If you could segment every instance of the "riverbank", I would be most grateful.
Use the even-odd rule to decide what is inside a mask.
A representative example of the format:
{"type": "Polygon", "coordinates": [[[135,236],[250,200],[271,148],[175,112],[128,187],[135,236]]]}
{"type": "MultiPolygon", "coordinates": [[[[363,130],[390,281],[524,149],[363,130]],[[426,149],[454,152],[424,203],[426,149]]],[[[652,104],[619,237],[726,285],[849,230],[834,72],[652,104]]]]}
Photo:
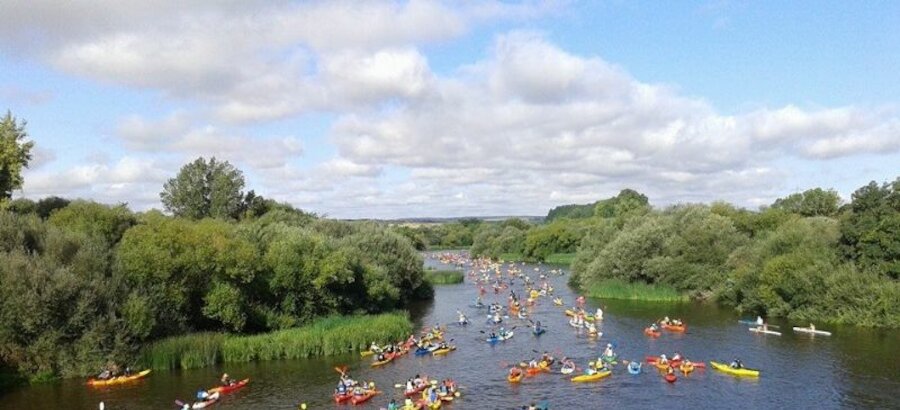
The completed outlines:
{"type": "Polygon", "coordinates": [[[464,279],[464,273],[460,271],[450,270],[434,270],[426,269],[424,276],[425,280],[433,285],[446,285],[463,283],[464,279]]]}
{"type": "MultiPolygon", "coordinates": [[[[576,253],[555,253],[548,256],[543,262],[549,265],[554,265],[568,267],[571,265],[575,258],[576,253]]],[[[535,262],[524,257],[524,255],[520,253],[505,253],[500,255],[499,259],[508,262],[526,262],[531,263],[535,262]]]]}
{"type": "Polygon", "coordinates": [[[609,279],[593,284],[586,292],[587,296],[595,298],[648,301],[669,302],[687,302],[689,299],[687,295],[681,294],[674,288],[658,284],[648,284],[637,282],[631,283],[615,279],[609,279]]]}
{"type": "Polygon", "coordinates": [[[140,367],[158,370],[199,368],[224,363],[235,363],[284,359],[294,359],[333,355],[365,350],[373,340],[382,343],[402,340],[412,333],[413,326],[406,313],[389,313],[377,315],[334,316],[321,319],[302,327],[246,336],[229,335],[221,333],[200,333],[174,337],[158,341],[145,348],[139,361],[140,367]]]}

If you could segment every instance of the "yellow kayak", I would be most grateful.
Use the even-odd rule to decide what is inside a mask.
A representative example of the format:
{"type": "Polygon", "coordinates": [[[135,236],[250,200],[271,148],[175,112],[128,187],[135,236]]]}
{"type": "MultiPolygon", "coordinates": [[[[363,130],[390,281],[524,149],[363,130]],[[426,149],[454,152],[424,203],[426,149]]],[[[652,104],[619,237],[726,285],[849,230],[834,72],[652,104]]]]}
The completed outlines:
{"type": "MultiPolygon", "coordinates": [[[[570,309],[566,309],[565,312],[566,315],[571,317],[575,317],[576,316],[576,312],[570,309]]],[[[594,321],[595,317],[591,315],[584,315],[584,319],[587,321],[594,321]]]]}
{"type": "Polygon", "coordinates": [[[726,364],[710,361],[711,366],[715,369],[720,371],[726,373],[736,376],[759,377],[760,371],[755,369],[743,368],[739,369],[735,369],[726,364]]]}
{"type": "Polygon", "coordinates": [[[592,375],[584,375],[576,376],[571,379],[572,382],[591,382],[596,381],[611,375],[611,371],[605,371],[603,372],[598,372],[592,375]]]}
{"type": "Polygon", "coordinates": [[[104,386],[120,384],[140,379],[148,375],[152,371],[148,369],[132,375],[130,376],[122,376],[113,378],[106,380],[90,379],[86,384],[93,386],[104,386]]]}
{"type": "Polygon", "coordinates": [[[563,303],[562,299],[558,298],[556,299],[554,299],[553,302],[556,306],[562,306],[563,304],[563,303]]]}
{"type": "Polygon", "coordinates": [[[454,345],[449,347],[444,349],[439,349],[432,352],[433,356],[445,355],[457,349],[454,345]]]}

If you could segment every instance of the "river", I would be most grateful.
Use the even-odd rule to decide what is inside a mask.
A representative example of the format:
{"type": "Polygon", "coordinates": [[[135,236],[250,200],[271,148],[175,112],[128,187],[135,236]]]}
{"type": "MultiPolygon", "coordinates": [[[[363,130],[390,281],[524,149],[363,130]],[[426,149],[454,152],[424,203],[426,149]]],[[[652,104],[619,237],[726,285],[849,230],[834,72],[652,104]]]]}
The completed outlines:
{"type": "MultiPolygon", "coordinates": [[[[437,378],[454,378],[462,386],[463,396],[449,408],[464,409],[515,409],[532,402],[546,402],[551,409],[599,408],[659,408],[665,406],[688,408],[900,408],[900,342],[900,332],[849,327],[820,326],[833,332],[833,337],[809,336],[790,332],[791,323],[774,321],[785,332],[782,337],[751,334],[732,311],[707,304],[687,303],[680,304],[606,300],[587,300],[590,311],[603,306],[602,339],[594,340],[570,327],[561,307],[553,306],[549,298],[542,298],[531,314],[548,328],[548,333],[535,338],[518,319],[509,319],[508,327],[518,325],[514,339],[493,347],[484,342],[485,311],[468,307],[476,295],[475,285],[469,283],[437,287],[434,301],[414,308],[414,318],[419,326],[449,323],[447,335],[459,349],[445,357],[404,357],[382,368],[372,369],[358,354],[305,360],[261,362],[182,371],[156,372],[141,382],[110,388],[87,388],[80,379],[19,388],[0,397],[1,409],[96,409],[102,400],[108,409],[175,409],[174,398],[190,398],[198,388],[212,386],[223,371],[237,378],[252,377],[251,385],[221,400],[212,409],[295,409],[304,401],[310,409],[354,407],[334,404],[330,396],[338,375],[333,368],[346,363],[357,380],[373,380],[385,393],[359,409],[384,407],[391,397],[403,397],[392,386],[418,373],[437,378]],[[608,343],[614,343],[620,358],[640,360],[647,355],[681,353],[696,361],[728,361],[737,356],[749,367],[762,369],[760,379],[735,378],[710,369],[697,371],[669,385],[654,370],[631,376],[622,365],[615,368],[612,376],[595,383],[576,384],[559,374],[544,374],[524,380],[520,385],[511,385],[505,380],[507,365],[535,356],[534,350],[569,355],[582,367],[608,343]],[[665,333],[655,341],[643,335],[642,328],[664,316],[683,318],[689,327],[685,334],[665,333]],[[456,309],[466,310],[474,323],[463,329],[454,325],[456,309]]],[[[565,283],[567,276],[550,276],[557,295],[570,305],[575,297],[565,283]]],[[[487,293],[485,303],[496,301],[504,305],[507,293],[487,293]]],[[[548,272],[548,266],[528,265],[522,271],[534,275],[535,266],[548,272]]],[[[427,266],[441,266],[437,260],[426,259],[427,266]]]]}

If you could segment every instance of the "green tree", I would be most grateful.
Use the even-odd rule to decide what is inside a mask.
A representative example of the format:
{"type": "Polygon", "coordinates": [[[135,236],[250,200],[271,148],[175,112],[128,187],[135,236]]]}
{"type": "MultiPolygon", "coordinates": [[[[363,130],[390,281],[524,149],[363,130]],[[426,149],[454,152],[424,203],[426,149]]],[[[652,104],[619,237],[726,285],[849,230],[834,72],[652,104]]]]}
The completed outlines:
{"type": "Polygon", "coordinates": [[[896,279],[900,277],[900,177],[891,182],[880,185],[873,181],[853,193],[849,213],[843,219],[841,226],[841,244],[845,254],[856,262],[863,268],[870,268],[887,274],[896,279]]]}
{"type": "Polygon", "coordinates": [[[32,158],[31,151],[34,145],[34,141],[25,141],[27,134],[25,130],[26,122],[17,120],[9,111],[0,121],[0,203],[10,199],[12,195],[12,191],[21,188],[23,181],[22,170],[28,167],[29,163],[32,158]]]}
{"type": "Polygon", "coordinates": [[[244,207],[244,195],[242,191],[245,183],[242,172],[234,167],[227,161],[218,161],[213,157],[208,162],[201,156],[196,160],[182,167],[176,177],[171,179],[165,184],[160,196],[165,209],[177,216],[193,219],[200,219],[208,217],[228,219],[239,217],[241,211],[244,207]]]}
{"type": "Polygon", "coordinates": [[[772,204],[772,208],[779,209],[805,216],[833,216],[837,214],[841,201],[840,197],[836,191],[832,190],[824,190],[820,188],[813,188],[800,193],[795,193],[783,198],[779,198],[772,204]]]}

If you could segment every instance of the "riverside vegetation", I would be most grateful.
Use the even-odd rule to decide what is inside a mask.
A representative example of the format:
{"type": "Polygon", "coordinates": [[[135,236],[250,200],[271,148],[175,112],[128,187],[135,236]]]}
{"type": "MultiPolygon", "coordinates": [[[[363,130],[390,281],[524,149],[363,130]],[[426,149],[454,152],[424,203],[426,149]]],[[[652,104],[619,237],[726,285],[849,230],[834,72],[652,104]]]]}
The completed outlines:
{"type": "Polygon", "coordinates": [[[900,249],[900,178],[884,184],[873,182],[856,190],[847,204],[833,191],[816,188],[787,196],[755,212],[722,202],[677,205],[661,209],[652,208],[647,197],[629,188],[611,198],[584,205],[566,205],[551,210],[543,224],[531,225],[520,220],[475,224],[471,252],[477,256],[550,262],[572,252],[570,284],[594,297],[674,301],[692,299],[713,301],[735,307],[738,311],[756,315],[783,317],[803,323],[811,321],[898,328],[900,323],[900,249]]]}
{"type": "Polygon", "coordinates": [[[243,191],[243,175],[228,163],[201,159],[187,165],[166,185],[161,197],[172,217],[155,210],[136,214],[123,205],[106,205],[87,201],[50,198],[36,202],[25,199],[0,198],[0,368],[4,384],[13,377],[9,371],[32,380],[93,374],[105,365],[148,365],[155,368],[192,367],[223,361],[261,360],[338,353],[360,348],[373,340],[393,340],[408,335],[411,325],[405,314],[364,315],[396,311],[416,299],[432,297],[432,288],[424,277],[423,261],[408,239],[380,225],[329,220],[243,191]]]}

